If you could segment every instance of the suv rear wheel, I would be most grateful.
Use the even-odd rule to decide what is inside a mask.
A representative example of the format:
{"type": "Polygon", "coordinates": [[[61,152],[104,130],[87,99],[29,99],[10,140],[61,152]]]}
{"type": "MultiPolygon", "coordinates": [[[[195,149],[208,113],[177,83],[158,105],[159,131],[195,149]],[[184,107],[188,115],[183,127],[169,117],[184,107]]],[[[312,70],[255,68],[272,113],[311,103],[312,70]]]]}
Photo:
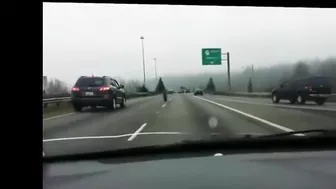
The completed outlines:
{"type": "Polygon", "coordinates": [[[108,106],[109,109],[114,110],[116,109],[116,100],[114,97],[108,106]]]}
{"type": "Polygon", "coordinates": [[[279,103],[280,99],[277,95],[277,93],[275,92],[273,93],[272,94],[272,99],[273,103],[279,103]]]}
{"type": "Polygon", "coordinates": [[[305,102],[305,101],[304,97],[300,94],[297,96],[297,100],[298,104],[304,104],[305,102]]]}
{"type": "Polygon", "coordinates": [[[124,108],[126,105],[126,97],[124,96],[120,105],[121,108],[124,108]]]}

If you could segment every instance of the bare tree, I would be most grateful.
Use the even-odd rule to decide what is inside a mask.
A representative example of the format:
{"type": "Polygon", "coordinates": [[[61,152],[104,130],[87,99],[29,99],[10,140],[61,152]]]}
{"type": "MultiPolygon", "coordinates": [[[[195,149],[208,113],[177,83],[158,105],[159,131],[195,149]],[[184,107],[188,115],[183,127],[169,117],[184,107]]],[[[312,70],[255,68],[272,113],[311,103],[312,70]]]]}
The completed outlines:
{"type": "Polygon", "coordinates": [[[120,84],[125,86],[126,82],[125,80],[119,77],[118,81],[119,83],[120,84]]]}
{"type": "Polygon", "coordinates": [[[127,93],[136,93],[137,89],[137,88],[141,86],[140,82],[136,80],[129,80],[125,85],[125,89],[127,93]]]}
{"type": "Polygon", "coordinates": [[[310,75],[309,68],[308,64],[304,63],[306,62],[300,61],[295,65],[294,70],[293,78],[297,78],[309,76],[310,75]]]}
{"type": "Polygon", "coordinates": [[[68,92],[68,88],[65,83],[65,82],[62,81],[56,78],[52,79],[51,79],[48,81],[47,90],[49,94],[57,94],[66,93],[68,92]]]}

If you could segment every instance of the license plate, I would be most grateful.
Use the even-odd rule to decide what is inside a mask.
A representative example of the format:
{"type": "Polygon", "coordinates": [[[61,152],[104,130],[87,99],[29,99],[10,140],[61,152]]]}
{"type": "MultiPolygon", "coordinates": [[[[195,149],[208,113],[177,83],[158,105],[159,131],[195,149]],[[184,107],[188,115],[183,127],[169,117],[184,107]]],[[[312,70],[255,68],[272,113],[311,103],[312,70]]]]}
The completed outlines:
{"type": "Polygon", "coordinates": [[[85,95],[88,96],[93,96],[95,94],[92,92],[85,92],[85,95]]]}

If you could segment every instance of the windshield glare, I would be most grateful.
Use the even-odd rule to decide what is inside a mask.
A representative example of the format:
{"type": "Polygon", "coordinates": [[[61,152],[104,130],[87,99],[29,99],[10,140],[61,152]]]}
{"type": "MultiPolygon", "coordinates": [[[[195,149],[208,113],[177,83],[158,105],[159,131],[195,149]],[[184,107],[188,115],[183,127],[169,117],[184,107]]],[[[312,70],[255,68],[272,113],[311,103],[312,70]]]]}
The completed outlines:
{"type": "Polygon", "coordinates": [[[314,134],[318,135],[336,128],[336,9],[265,7],[232,7],[210,6],[115,4],[70,3],[43,3],[43,148],[46,156],[77,154],[158,145],[180,144],[189,141],[213,142],[219,140],[234,140],[249,136],[253,138],[262,136],[287,137],[278,133],[291,133],[290,137],[304,137],[314,134]]]}

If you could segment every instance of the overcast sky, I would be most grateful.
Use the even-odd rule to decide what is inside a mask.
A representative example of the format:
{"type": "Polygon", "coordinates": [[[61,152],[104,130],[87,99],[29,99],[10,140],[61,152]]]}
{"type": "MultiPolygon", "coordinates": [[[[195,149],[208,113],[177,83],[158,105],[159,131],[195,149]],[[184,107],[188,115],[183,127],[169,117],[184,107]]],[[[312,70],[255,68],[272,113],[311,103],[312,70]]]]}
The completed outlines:
{"type": "Polygon", "coordinates": [[[336,55],[336,9],[281,8],[245,7],[186,6],[168,5],[132,5],[98,4],[43,3],[43,75],[50,77],[56,77],[72,85],[80,75],[107,75],[129,79],[138,79],[142,81],[143,74],[142,67],[142,53],[140,36],[144,36],[146,72],[148,78],[154,77],[154,58],[157,58],[158,75],[187,74],[218,71],[225,71],[227,66],[201,66],[201,48],[222,48],[223,53],[229,51],[231,56],[231,66],[232,70],[238,70],[247,65],[254,64],[255,68],[267,66],[281,62],[293,62],[300,59],[308,59],[317,57],[321,59],[336,55]]]}

